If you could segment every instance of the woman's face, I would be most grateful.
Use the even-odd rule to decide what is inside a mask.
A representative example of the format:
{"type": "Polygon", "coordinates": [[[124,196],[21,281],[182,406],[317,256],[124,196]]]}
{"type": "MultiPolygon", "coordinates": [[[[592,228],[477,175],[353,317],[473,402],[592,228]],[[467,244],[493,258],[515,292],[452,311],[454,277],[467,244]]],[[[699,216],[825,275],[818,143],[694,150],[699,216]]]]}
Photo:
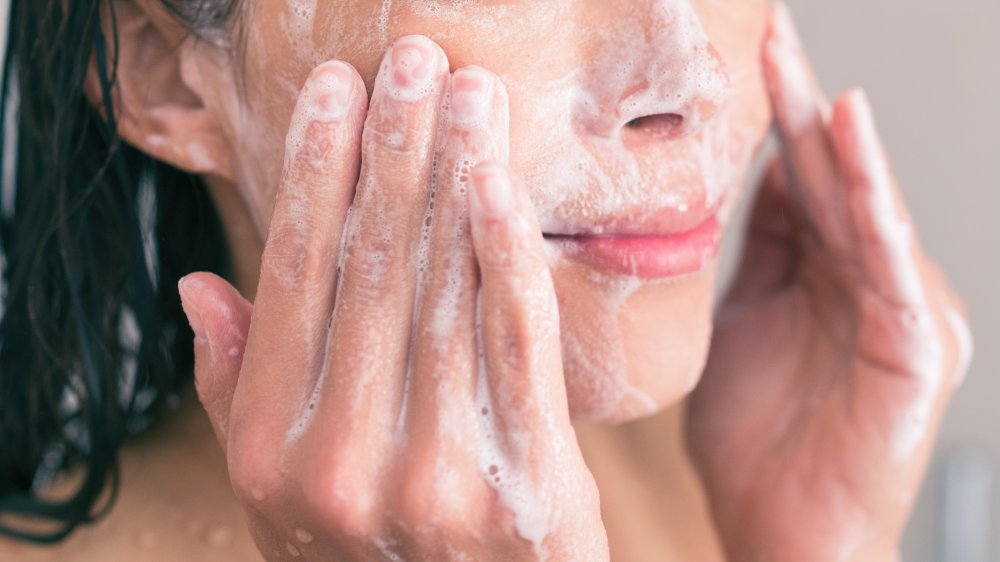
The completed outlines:
{"type": "Polygon", "coordinates": [[[560,307],[566,383],[572,411],[576,417],[622,420],[646,414],[682,398],[698,381],[709,343],[718,226],[727,223],[751,160],[767,128],[769,116],[758,64],[758,43],[764,28],[765,0],[250,0],[245,20],[246,51],[243,84],[232,75],[216,74],[218,98],[206,102],[222,115],[232,147],[232,180],[245,202],[257,235],[264,238],[283,163],[284,137],[300,87],[314,65],[336,57],[355,66],[371,88],[383,54],[394,39],[411,34],[426,35],[442,46],[454,69],[475,63],[496,73],[507,87],[510,101],[510,165],[529,187],[544,234],[560,307]],[[643,257],[642,251],[565,236],[583,234],[668,236],[674,245],[669,258],[643,257]]]}

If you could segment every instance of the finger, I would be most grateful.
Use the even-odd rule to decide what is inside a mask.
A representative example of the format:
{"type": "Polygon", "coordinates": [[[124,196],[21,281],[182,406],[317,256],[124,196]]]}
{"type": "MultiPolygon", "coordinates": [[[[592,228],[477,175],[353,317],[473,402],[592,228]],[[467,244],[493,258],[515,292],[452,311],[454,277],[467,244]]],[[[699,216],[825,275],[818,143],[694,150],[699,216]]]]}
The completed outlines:
{"type": "MultiPolygon", "coordinates": [[[[303,404],[313,385],[324,355],[328,322],[333,306],[335,275],[341,232],[358,173],[361,124],[365,114],[363,81],[352,67],[334,60],[321,65],[309,76],[295,109],[286,142],[285,165],[274,208],[264,252],[245,361],[251,368],[244,369],[234,402],[233,421],[235,427],[243,419],[282,431],[303,404]]],[[[277,436],[263,434],[259,438],[270,441],[277,436]]]]}
{"type": "Polygon", "coordinates": [[[226,281],[210,273],[193,273],[181,279],[178,285],[183,307],[195,334],[194,346],[195,354],[195,385],[200,400],[208,415],[220,443],[225,449],[231,403],[238,381],[250,325],[252,306],[241,294],[226,281]]]}
{"type": "Polygon", "coordinates": [[[835,103],[831,130],[838,157],[848,188],[848,197],[857,241],[855,251],[862,273],[858,294],[866,322],[862,325],[863,352],[870,359],[890,370],[912,376],[937,388],[946,354],[942,344],[921,266],[923,259],[909,216],[903,204],[884,149],[876,131],[869,102],[860,89],[843,94],[835,103]]]}
{"type": "Polygon", "coordinates": [[[869,102],[861,90],[853,90],[842,95],[835,104],[831,130],[838,159],[848,187],[848,199],[852,214],[851,219],[859,244],[858,252],[862,260],[866,280],[882,298],[902,308],[926,308],[927,300],[919,264],[920,252],[911,220],[902,201],[885,152],[876,130],[869,102]]]}
{"type": "Polygon", "coordinates": [[[374,444],[385,442],[393,433],[401,405],[402,386],[408,354],[417,272],[417,258],[424,218],[429,202],[434,148],[441,103],[448,78],[448,60],[441,48],[426,37],[406,36],[395,43],[385,57],[376,82],[364,135],[362,170],[347,232],[341,278],[330,341],[330,374],[319,393],[320,404],[316,408],[320,439],[325,439],[332,454],[340,448],[329,436],[355,443],[376,455],[382,454],[374,444]]]}
{"type": "Polygon", "coordinates": [[[847,214],[841,193],[836,189],[839,177],[832,146],[827,129],[826,117],[829,112],[826,101],[822,95],[787,8],[781,4],[772,5],[769,28],[763,50],[763,66],[765,79],[791,177],[795,193],[816,229],[819,238],[835,249],[843,250],[849,247],[849,231],[842,225],[847,214]]]}
{"type": "Polygon", "coordinates": [[[508,98],[502,84],[494,75],[480,68],[469,67],[458,70],[452,77],[440,144],[427,268],[424,274],[416,325],[414,362],[407,395],[407,441],[412,449],[430,454],[440,445],[468,445],[469,439],[442,440],[441,435],[455,435],[475,428],[474,401],[478,363],[476,348],[476,299],[479,281],[469,222],[469,195],[472,168],[484,160],[507,161],[509,148],[508,98]]]}
{"type": "Polygon", "coordinates": [[[482,278],[482,291],[479,312],[482,322],[482,345],[485,372],[480,371],[481,401],[488,415],[486,429],[495,428],[492,439],[504,454],[499,469],[503,473],[505,460],[514,465],[542,466],[568,452],[566,445],[569,416],[561,361],[558,310],[552,279],[544,256],[542,235],[526,192],[511,176],[506,167],[496,163],[484,163],[473,171],[474,190],[471,203],[473,241],[482,278]]]}

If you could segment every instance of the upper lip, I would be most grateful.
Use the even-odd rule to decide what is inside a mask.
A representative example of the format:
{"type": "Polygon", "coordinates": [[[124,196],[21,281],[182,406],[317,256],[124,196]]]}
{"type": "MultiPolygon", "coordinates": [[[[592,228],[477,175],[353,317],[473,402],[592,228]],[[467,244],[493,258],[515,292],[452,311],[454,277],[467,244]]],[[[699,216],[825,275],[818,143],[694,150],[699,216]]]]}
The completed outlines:
{"type": "Polygon", "coordinates": [[[703,202],[695,204],[688,203],[686,207],[667,207],[655,209],[639,206],[626,209],[612,215],[588,219],[587,223],[544,233],[548,237],[637,237],[676,236],[692,231],[717,215],[722,200],[710,207],[703,202]]]}

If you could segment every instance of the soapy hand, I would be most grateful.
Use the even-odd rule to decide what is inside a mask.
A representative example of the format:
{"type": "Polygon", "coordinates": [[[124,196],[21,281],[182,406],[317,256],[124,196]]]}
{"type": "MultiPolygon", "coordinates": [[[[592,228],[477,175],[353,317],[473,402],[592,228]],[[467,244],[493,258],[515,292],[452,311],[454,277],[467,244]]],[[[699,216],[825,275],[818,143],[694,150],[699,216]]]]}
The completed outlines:
{"type": "Polygon", "coordinates": [[[607,560],[608,550],[595,484],[581,456],[569,418],[562,372],[557,302],[542,248],[543,240],[526,192],[503,164],[508,154],[507,97],[501,81],[485,70],[467,67],[451,74],[445,53],[426,37],[404,37],[385,57],[369,106],[363,82],[354,69],[341,62],[324,63],[312,73],[300,97],[288,136],[285,167],[270,226],[255,304],[249,305],[226,281],[202,272],[180,282],[185,308],[196,334],[196,385],[227,456],[232,484],[246,510],[253,538],[267,559],[354,560],[607,560]]]}
{"type": "Polygon", "coordinates": [[[731,560],[811,561],[896,560],[899,541],[922,478],[946,402],[968,367],[972,343],[960,304],[941,275],[922,253],[875,129],[866,96],[856,90],[842,95],[829,109],[818,90],[786,9],[775,7],[763,50],[763,65],[783,150],[764,182],[754,208],[742,267],[718,317],[707,371],[691,402],[688,443],[707,489],[716,522],[731,560]]]}

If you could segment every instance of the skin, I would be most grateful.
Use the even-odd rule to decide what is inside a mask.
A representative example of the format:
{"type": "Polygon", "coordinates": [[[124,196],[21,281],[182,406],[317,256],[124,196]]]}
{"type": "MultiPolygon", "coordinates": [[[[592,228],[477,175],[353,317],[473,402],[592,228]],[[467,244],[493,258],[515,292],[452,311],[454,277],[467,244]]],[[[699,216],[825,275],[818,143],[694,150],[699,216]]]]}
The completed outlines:
{"type": "Polygon", "coordinates": [[[324,4],[298,25],[287,2],[260,2],[247,22],[246,72],[238,76],[226,48],[190,39],[152,2],[123,3],[123,67],[141,68],[158,52],[160,64],[142,77],[172,87],[144,88],[124,71],[119,103],[125,138],[161,159],[206,176],[228,232],[237,272],[234,286],[207,273],[186,277],[179,286],[196,338],[196,383],[257,547],[268,559],[519,559],[586,560],[668,558],[669,545],[630,551],[621,522],[642,512],[644,521],[667,521],[641,503],[643,494],[662,498],[670,464],[645,451],[666,449],[666,425],[643,422],[615,428],[570,424],[571,417],[625,422],[681,401],[705,373],[688,409],[687,444],[703,482],[719,538],[730,560],[893,560],[945,402],[968,356],[958,302],[920,250],[861,95],[846,93],[829,109],[818,94],[786,13],[749,0],[735,6],[682,1],[509,3],[499,17],[487,18],[491,5],[459,4],[422,12],[420,2],[394,2],[383,27],[371,27],[388,3],[361,1],[324,4]],[[640,203],[687,184],[707,201],[713,188],[724,194],[718,218],[728,220],[747,166],[770,123],[772,109],[784,148],[758,197],[743,269],[720,312],[709,351],[714,267],[667,282],[640,283],[623,293],[621,279],[561,255],[547,237],[568,220],[601,211],[601,184],[586,184],[571,201],[553,201],[543,157],[579,140],[595,168],[620,179],[623,162],[634,162],[640,203]],[[625,106],[626,90],[672,88],[636,73],[617,85],[603,65],[631,52],[642,65],[694,65],[704,77],[675,111],[692,130],[664,139],[663,131],[629,122],[666,111],[656,95],[625,106]],[[689,161],[706,142],[707,130],[725,133],[711,161],[734,172],[713,185],[702,172],[664,163],[689,161]],[[587,115],[559,113],[570,87],[592,95],[601,111],[587,115]],[[428,242],[424,269],[410,267],[425,232],[428,242]],[[669,43],[690,29],[705,31],[701,41],[669,43]],[[488,86],[479,102],[467,96],[474,82],[488,86]],[[421,95],[393,92],[422,80],[421,95]],[[476,26],[492,19],[498,28],[477,34],[476,26]],[[643,47],[615,50],[627,36],[643,47]]]}
{"type": "MultiPolygon", "coordinates": [[[[619,174],[622,162],[636,161],[638,185],[658,185],[658,191],[669,193],[676,186],[693,185],[704,191],[705,180],[682,171],[663,173],[661,161],[689,161],[700,139],[664,144],[651,132],[627,128],[625,117],[575,123],[572,115],[557,115],[552,136],[534,124],[553,121],[553,110],[573,87],[591,90],[606,107],[643,85],[644,76],[637,74],[617,88],[598,90],[590,81],[599,81],[608,68],[597,63],[596,53],[620,48],[621,38],[656,32],[648,41],[669,42],[671,34],[700,15],[711,44],[693,44],[681,52],[654,52],[638,63],[660,62],[672,68],[694,60],[696,49],[711,47],[728,66],[728,71],[703,67],[704,72],[731,82],[734,88],[720,99],[716,93],[693,91],[694,102],[726,105],[703,129],[725,126],[735,132],[728,145],[737,170],[745,170],[766,130],[768,115],[756,48],[763,26],[763,3],[750,0],[734,11],[712,3],[650,2],[610,7],[604,2],[569,2],[508,6],[487,34],[456,35],[452,20],[489,21],[489,5],[468,4],[431,17],[416,8],[427,3],[397,3],[382,41],[380,33],[354,32],[370,28],[383,3],[371,0],[345,3],[318,2],[311,25],[291,26],[289,5],[281,1],[256,5],[247,33],[246,98],[241,100],[231,72],[218,73],[218,66],[231,67],[229,60],[213,63],[207,54],[193,61],[206,93],[205,107],[222,115],[219,147],[204,146],[204,153],[216,155],[219,199],[239,199],[222,205],[235,239],[239,271],[246,272],[237,282],[243,293],[252,296],[283,162],[279,157],[299,87],[316,64],[332,59],[344,60],[357,69],[370,93],[389,40],[417,32],[439,42],[453,70],[474,63],[502,77],[509,94],[510,133],[509,164],[522,174],[537,205],[552,198],[545,186],[560,180],[543,171],[546,157],[577,138],[589,148],[585,164],[609,174],[619,174]],[[537,63],[524,64],[525,54],[508,48],[514,41],[523,46],[544,45],[548,55],[537,63]],[[610,135],[625,136],[629,143],[611,147],[593,144],[610,135]],[[538,21],[530,33],[515,22],[538,21]],[[670,12],[653,16],[666,5],[670,12]]],[[[601,305],[615,295],[618,280],[568,260],[550,263],[559,301],[564,344],[573,351],[566,355],[570,408],[576,418],[627,420],[650,412],[650,404],[673,404],[691,390],[703,366],[710,330],[713,269],[668,283],[643,283],[620,308],[601,305]],[[589,344],[596,335],[615,344],[614,352],[589,344]],[[667,341],[674,350],[668,357],[660,352],[667,341]]],[[[540,215],[542,223],[553,223],[564,214],[581,215],[589,201],[606,195],[595,187],[540,215]]],[[[736,174],[725,186],[728,208],[734,205],[741,178],[736,174]]],[[[661,111],[654,99],[633,110],[636,117],[661,111]]]]}
{"type": "Polygon", "coordinates": [[[762,57],[785,153],[765,179],[752,216],[743,267],[721,310],[703,383],[692,398],[687,441],[706,484],[720,532],[731,558],[786,560],[892,560],[929,459],[946,402],[967,371],[972,339],[962,318],[962,305],[921,249],[876,131],[867,97],[858,89],[841,95],[830,108],[818,90],[787,11],[777,9],[765,41],[762,57]],[[795,514],[810,505],[829,506],[803,517],[795,514]]]}

